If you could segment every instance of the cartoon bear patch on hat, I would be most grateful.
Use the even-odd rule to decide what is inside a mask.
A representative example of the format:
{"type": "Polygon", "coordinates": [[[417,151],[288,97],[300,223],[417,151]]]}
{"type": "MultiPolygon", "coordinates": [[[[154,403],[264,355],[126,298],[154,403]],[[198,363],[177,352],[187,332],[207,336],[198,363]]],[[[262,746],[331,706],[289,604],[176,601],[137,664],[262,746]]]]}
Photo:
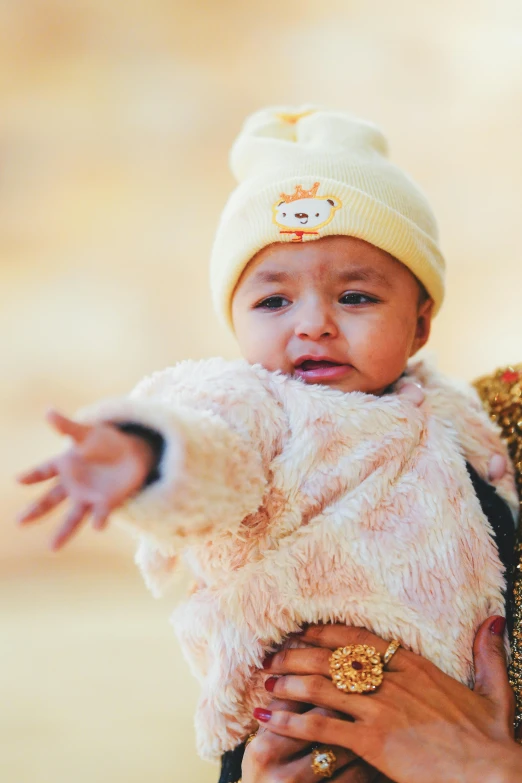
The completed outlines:
{"type": "Polygon", "coordinates": [[[320,183],[316,181],[310,190],[305,190],[301,185],[297,185],[293,194],[280,193],[280,200],[273,205],[273,222],[282,227],[281,234],[293,234],[291,242],[302,242],[305,235],[319,235],[319,230],[332,221],[336,211],[343,205],[338,198],[331,196],[316,196],[320,183]]]}

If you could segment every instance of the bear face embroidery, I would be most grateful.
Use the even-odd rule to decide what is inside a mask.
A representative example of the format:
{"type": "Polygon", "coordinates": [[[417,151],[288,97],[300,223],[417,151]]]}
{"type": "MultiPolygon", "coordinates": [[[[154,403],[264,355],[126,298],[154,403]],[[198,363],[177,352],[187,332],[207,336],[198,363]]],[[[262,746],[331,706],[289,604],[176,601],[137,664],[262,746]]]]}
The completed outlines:
{"type": "Polygon", "coordinates": [[[273,222],[282,227],[281,234],[295,234],[291,241],[298,242],[303,241],[303,235],[319,235],[319,230],[330,223],[336,212],[342,205],[339,199],[331,196],[316,196],[320,183],[316,182],[310,190],[304,190],[301,185],[297,185],[293,194],[289,195],[282,193],[279,201],[273,206],[273,222]]]}

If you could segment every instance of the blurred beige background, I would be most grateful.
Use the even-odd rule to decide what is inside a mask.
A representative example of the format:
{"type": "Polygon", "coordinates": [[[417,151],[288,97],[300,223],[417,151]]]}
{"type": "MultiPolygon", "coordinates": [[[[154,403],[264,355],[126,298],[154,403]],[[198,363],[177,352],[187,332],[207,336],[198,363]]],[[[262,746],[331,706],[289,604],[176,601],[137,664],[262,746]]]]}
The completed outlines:
{"type": "Polygon", "coordinates": [[[1,480],[3,523],[0,529],[1,628],[0,771],[1,783],[205,783],[217,780],[217,770],[195,757],[191,718],[198,693],[168,625],[169,612],[183,590],[158,603],[148,595],[132,563],[132,545],[122,532],[112,529],[100,537],[88,529],[59,557],[46,550],[53,521],[20,532],[13,524],[14,513],[38,493],[14,486],[13,475],[64,447],[42,420],[50,403],[67,413],[101,396],[123,393],[144,374],[184,358],[236,353],[232,340],[216,326],[207,289],[207,261],[217,217],[233,182],[227,168],[227,151],[245,115],[264,104],[314,102],[345,108],[380,123],[389,136],[393,160],[407,169],[427,192],[437,213],[448,263],[448,300],[437,322],[431,344],[443,369],[468,379],[501,363],[521,360],[522,64],[522,6],[519,0],[444,0],[420,4],[416,0],[215,2],[163,0],[0,0],[0,166],[1,480]]]}

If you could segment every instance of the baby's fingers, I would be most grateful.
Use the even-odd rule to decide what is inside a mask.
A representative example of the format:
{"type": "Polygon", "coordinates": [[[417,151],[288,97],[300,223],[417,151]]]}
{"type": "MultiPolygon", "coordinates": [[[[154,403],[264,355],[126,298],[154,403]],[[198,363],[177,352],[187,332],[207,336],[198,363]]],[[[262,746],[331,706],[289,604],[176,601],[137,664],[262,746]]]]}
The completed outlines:
{"type": "Polygon", "coordinates": [[[31,505],[17,517],[19,524],[25,524],[38,518],[44,515],[53,509],[67,497],[67,493],[63,485],[58,484],[45,495],[42,498],[31,505]]]}
{"type": "Polygon", "coordinates": [[[63,547],[77,531],[81,525],[89,509],[89,505],[85,503],[79,503],[74,506],[66,517],[63,524],[54,538],[51,543],[51,549],[56,551],[63,547]]]}
{"type": "Polygon", "coordinates": [[[54,459],[53,459],[17,476],[16,479],[19,483],[26,484],[31,484],[47,480],[56,476],[58,472],[54,459]]]}
{"type": "Polygon", "coordinates": [[[70,436],[78,443],[84,440],[92,429],[92,425],[85,425],[70,419],[51,408],[46,415],[47,421],[62,434],[70,436]]]}
{"type": "Polygon", "coordinates": [[[92,514],[92,525],[94,529],[99,531],[103,530],[107,527],[109,520],[109,516],[110,510],[105,506],[98,506],[93,509],[92,514]]]}

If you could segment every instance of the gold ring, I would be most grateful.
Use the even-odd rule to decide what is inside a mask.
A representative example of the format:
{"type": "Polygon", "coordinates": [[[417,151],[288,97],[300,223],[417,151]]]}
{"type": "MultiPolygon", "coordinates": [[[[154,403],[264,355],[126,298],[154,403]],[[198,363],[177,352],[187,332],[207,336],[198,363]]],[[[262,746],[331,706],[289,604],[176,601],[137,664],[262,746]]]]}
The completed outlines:
{"type": "Polygon", "coordinates": [[[383,665],[386,666],[389,662],[393,656],[401,646],[400,641],[396,639],[392,639],[389,644],[383,656],[383,665]]]}
{"type": "Polygon", "coordinates": [[[245,747],[249,745],[257,735],[257,731],[251,733],[246,740],[245,745],[245,747]]]}
{"type": "Polygon", "coordinates": [[[374,647],[366,645],[349,645],[344,647],[337,648],[330,657],[330,672],[333,682],[338,689],[347,693],[354,692],[362,694],[376,690],[383,681],[383,664],[381,656],[374,647]]]}
{"type": "Polygon", "coordinates": [[[311,764],[314,774],[322,778],[331,778],[334,772],[337,759],[332,749],[324,746],[312,750],[312,764],[311,764]]]}

